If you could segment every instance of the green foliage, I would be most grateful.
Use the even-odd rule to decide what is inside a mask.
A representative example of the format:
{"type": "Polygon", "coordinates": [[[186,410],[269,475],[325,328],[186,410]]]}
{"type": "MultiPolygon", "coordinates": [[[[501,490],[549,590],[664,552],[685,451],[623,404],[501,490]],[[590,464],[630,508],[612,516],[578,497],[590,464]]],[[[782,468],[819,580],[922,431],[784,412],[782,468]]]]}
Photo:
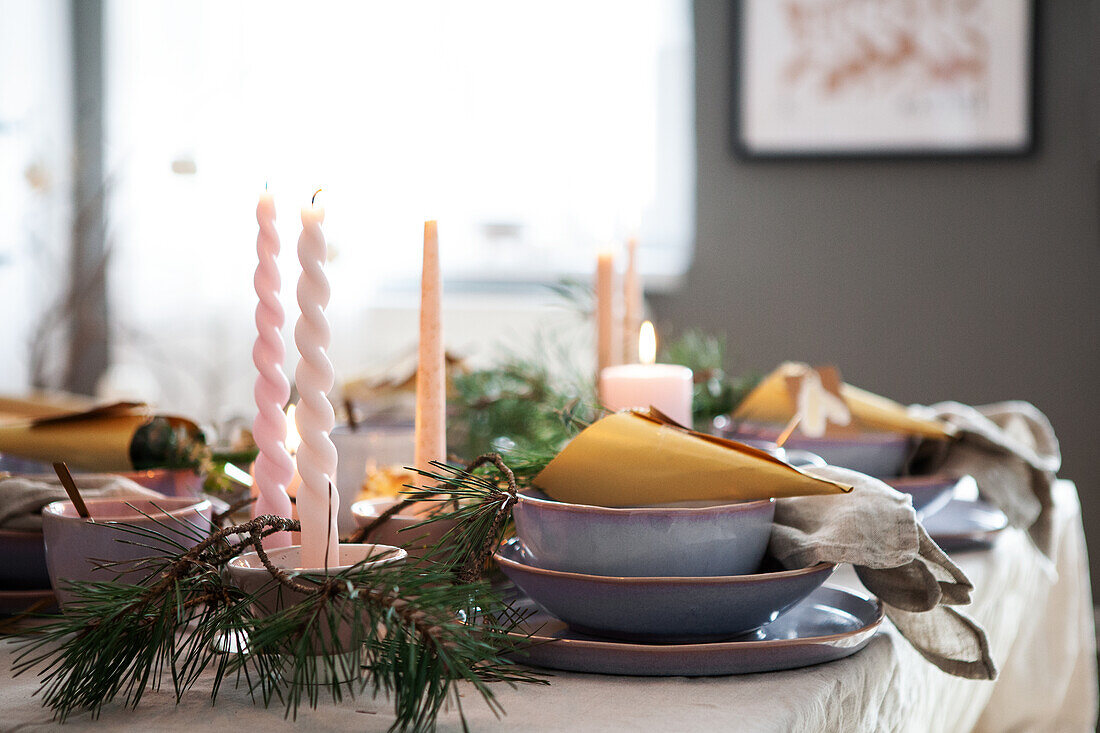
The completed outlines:
{"type": "Polygon", "coordinates": [[[724,338],[709,335],[693,328],[666,345],[662,351],[662,361],[689,367],[694,372],[693,413],[695,428],[701,431],[709,431],[714,418],[731,413],[760,380],[760,374],[752,374],[730,377],[724,371],[726,344],[724,338]]]}
{"type": "Polygon", "coordinates": [[[188,469],[205,476],[203,490],[209,493],[231,493],[242,489],[242,484],[226,466],[247,467],[256,459],[257,451],[249,438],[247,447],[225,452],[216,451],[206,444],[206,435],[183,424],[175,424],[164,417],[156,417],[136,431],[130,447],[131,462],[136,470],[166,469],[188,469]]]}
{"type": "Polygon", "coordinates": [[[161,524],[154,530],[120,524],[113,527],[129,534],[133,544],[170,543],[180,550],[177,555],[138,561],[147,578],[136,586],[116,582],[74,583],[71,588],[81,599],[51,624],[29,630],[14,666],[17,674],[39,671],[42,700],[60,720],[85,709],[94,713],[120,696],[126,705],[137,706],[146,688],[170,684],[178,700],[206,671],[213,672],[212,698],[229,679],[243,685],[266,706],[278,699],[292,718],[303,704],[314,708],[324,696],[335,700],[369,691],[388,694],[394,705],[394,730],[426,731],[434,729],[436,717],[448,699],[461,709],[455,682],[469,682],[496,713],[501,713],[489,683],[540,682],[539,678],[512,666],[504,657],[517,649],[525,637],[514,632],[521,619],[481,581],[455,582],[453,569],[445,563],[426,570],[410,564],[382,566],[361,563],[329,576],[286,574],[252,595],[227,581],[224,564],[272,532],[298,529],[295,521],[269,516],[206,536],[202,528],[161,524]],[[280,608],[261,608],[276,583],[290,590],[280,608]],[[218,649],[219,640],[245,639],[243,651],[227,653],[218,649]]]}
{"type": "Polygon", "coordinates": [[[449,445],[461,458],[469,459],[491,449],[508,455],[531,451],[555,453],[596,415],[593,386],[577,379],[562,385],[552,376],[547,365],[550,359],[536,360],[512,356],[496,366],[456,376],[454,380],[455,395],[451,402],[449,445]]]}

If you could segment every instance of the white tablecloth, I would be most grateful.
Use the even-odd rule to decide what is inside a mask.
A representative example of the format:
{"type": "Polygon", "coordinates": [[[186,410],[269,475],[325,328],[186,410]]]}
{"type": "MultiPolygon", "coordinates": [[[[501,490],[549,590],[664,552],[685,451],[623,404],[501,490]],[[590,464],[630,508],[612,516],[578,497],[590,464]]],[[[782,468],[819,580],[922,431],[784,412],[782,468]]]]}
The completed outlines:
{"type": "MultiPolygon", "coordinates": [[[[1096,655],[1086,552],[1077,495],[1072,483],[1060,481],[1056,489],[1058,556],[1049,568],[1021,531],[1006,530],[993,551],[960,554],[957,558],[976,586],[975,602],[965,610],[985,626],[1001,676],[996,682],[967,681],[948,676],[926,662],[887,624],[866,649],[847,659],[801,670],[716,678],[636,678],[554,672],[550,687],[498,688],[498,697],[508,714],[498,721],[473,692],[463,694],[465,712],[472,730],[577,731],[637,730],[686,731],[967,731],[1094,731],[1097,709],[1096,655]]],[[[385,701],[364,698],[301,712],[297,723],[283,719],[283,709],[254,707],[244,690],[223,689],[213,710],[201,682],[175,707],[171,691],[149,692],[135,712],[114,705],[104,710],[98,723],[83,715],[69,721],[66,730],[181,731],[231,729],[268,733],[290,729],[385,731],[394,719],[385,701]]],[[[53,727],[49,716],[31,696],[36,686],[32,677],[10,678],[11,648],[6,643],[0,654],[0,731],[35,731],[53,727]]],[[[830,582],[858,586],[854,573],[842,568],[830,582]]],[[[454,711],[442,717],[439,730],[460,730],[454,711]]]]}

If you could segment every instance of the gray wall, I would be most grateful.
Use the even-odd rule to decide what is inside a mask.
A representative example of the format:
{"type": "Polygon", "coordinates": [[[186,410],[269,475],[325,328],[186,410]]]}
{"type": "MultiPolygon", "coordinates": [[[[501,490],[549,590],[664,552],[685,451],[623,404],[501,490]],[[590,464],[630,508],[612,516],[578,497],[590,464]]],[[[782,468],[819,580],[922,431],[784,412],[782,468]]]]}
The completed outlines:
{"type": "Polygon", "coordinates": [[[1095,101],[1100,97],[1096,3],[1075,0],[1041,4],[1039,150],[1025,159],[937,161],[750,162],[734,159],[729,148],[729,2],[700,0],[696,3],[698,222],[696,258],[683,289],[653,301],[659,319],[675,327],[697,326],[728,335],[731,368],[767,369],[784,359],[837,363],[851,382],[904,401],[924,402],[951,399],[977,404],[1019,397],[1033,402],[1050,416],[1063,444],[1064,476],[1078,482],[1092,547],[1100,547],[1100,167],[1095,101]]]}

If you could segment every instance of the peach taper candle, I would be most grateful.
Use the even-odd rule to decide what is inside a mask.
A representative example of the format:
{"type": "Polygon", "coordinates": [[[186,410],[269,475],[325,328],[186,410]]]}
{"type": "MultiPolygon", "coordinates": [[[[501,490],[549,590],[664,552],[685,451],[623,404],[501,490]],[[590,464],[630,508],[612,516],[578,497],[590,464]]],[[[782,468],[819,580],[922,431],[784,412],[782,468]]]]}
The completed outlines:
{"type": "Polygon", "coordinates": [[[627,241],[627,259],[626,268],[623,280],[623,347],[622,364],[631,364],[638,362],[639,348],[638,336],[642,325],[643,293],[638,271],[637,256],[637,239],[633,237],[627,241]]]}
{"type": "Polygon", "coordinates": [[[300,397],[295,416],[301,444],[297,452],[297,466],[301,481],[296,503],[301,526],[301,568],[323,568],[340,564],[337,521],[339,494],[332,485],[337,470],[337,452],[329,434],[335,425],[335,414],[328,395],[334,384],[334,371],[327,354],[331,338],[331,331],[324,312],[330,298],[330,287],[324,272],[324,264],[327,258],[327,245],[321,229],[325,209],[315,206],[303,207],[301,216],[303,229],[298,242],[298,255],[303,269],[296,291],[301,314],[295,328],[295,342],[301,355],[295,374],[296,384],[300,397]]]}
{"type": "MultiPolygon", "coordinates": [[[[258,299],[255,315],[257,334],[253,350],[253,360],[258,372],[254,389],[257,412],[253,425],[253,436],[259,450],[254,466],[254,490],[259,493],[253,507],[253,516],[271,514],[291,518],[292,509],[287,490],[294,476],[294,463],[286,447],[287,418],[283,408],[290,396],[290,385],[283,371],[285,351],[282,335],[285,317],[279,298],[281,280],[276,258],[280,250],[280,241],[275,228],[275,209],[272,196],[265,192],[261,195],[256,213],[259,229],[257,240],[258,263],[255,271],[254,284],[258,299]]],[[[289,546],[291,542],[290,533],[278,532],[265,539],[265,545],[273,548],[289,546]]]]}
{"type": "Polygon", "coordinates": [[[416,392],[415,435],[415,466],[421,470],[430,470],[432,461],[446,461],[446,436],[445,432],[446,386],[445,355],[442,331],[441,284],[437,221],[425,221],[424,230],[420,322],[416,392]]]}
{"type": "Polygon", "coordinates": [[[615,288],[615,274],[614,255],[609,251],[600,251],[597,261],[595,292],[596,300],[596,320],[598,373],[607,367],[620,363],[622,356],[621,324],[617,316],[618,312],[615,288]]]}

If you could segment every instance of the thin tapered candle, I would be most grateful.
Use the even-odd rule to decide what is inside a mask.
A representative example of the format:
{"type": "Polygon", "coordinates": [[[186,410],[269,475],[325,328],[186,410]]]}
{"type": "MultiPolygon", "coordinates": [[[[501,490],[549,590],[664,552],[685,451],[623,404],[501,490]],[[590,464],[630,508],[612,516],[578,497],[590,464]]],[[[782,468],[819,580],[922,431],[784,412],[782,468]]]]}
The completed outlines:
{"type": "Polygon", "coordinates": [[[627,364],[636,363],[638,359],[638,336],[642,323],[643,298],[637,262],[637,239],[632,237],[627,244],[627,262],[623,284],[624,315],[622,332],[623,336],[623,346],[622,363],[627,364]]]}
{"type": "Polygon", "coordinates": [[[446,460],[446,386],[445,353],[442,331],[441,278],[437,221],[425,221],[424,230],[420,321],[416,391],[415,436],[415,466],[421,470],[429,470],[431,461],[442,462],[446,460]]]}
{"type": "Polygon", "coordinates": [[[598,254],[596,276],[596,315],[598,369],[601,373],[604,368],[620,363],[622,356],[622,349],[620,325],[618,321],[616,308],[614,259],[611,251],[603,251],[598,254]]]}
{"type": "Polygon", "coordinates": [[[302,269],[296,292],[301,313],[295,328],[295,343],[301,355],[295,374],[296,384],[300,397],[295,416],[301,444],[297,452],[297,466],[302,482],[297,494],[297,508],[301,526],[301,568],[322,568],[339,564],[337,517],[339,498],[332,485],[337,470],[337,452],[329,434],[335,425],[335,413],[328,396],[334,384],[334,371],[327,354],[331,338],[331,331],[324,312],[330,298],[330,287],[323,268],[327,258],[327,246],[321,228],[324,217],[324,207],[312,206],[302,208],[302,232],[297,246],[302,269]]]}
{"type": "MultiPolygon", "coordinates": [[[[282,335],[285,317],[279,298],[281,282],[277,259],[280,249],[280,241],[275,228],[275,209],[272,197],[266,193],[261,194],[256,213],[259,229],[257,240],[258,263],[255,271],[254,284],[258,299],[255,315],[257,334],[253,350],[253,360],[258,372],[254,389],[257,412],[253,425],[253,436],[259,451],[254,466],[255,488],[259,495],[253,506],[253,516],[272,514],[289,518],[292,510],[287,490],[294,476],[294,463],[286,447],[287,421],[283,408],[290,396],[290,384],[283,370],[285,351],[282,335]]],[[[265,545],[273,548],[289,546],[292,538],[288,532],[278,532],[265,539],[265,545]]]]}

